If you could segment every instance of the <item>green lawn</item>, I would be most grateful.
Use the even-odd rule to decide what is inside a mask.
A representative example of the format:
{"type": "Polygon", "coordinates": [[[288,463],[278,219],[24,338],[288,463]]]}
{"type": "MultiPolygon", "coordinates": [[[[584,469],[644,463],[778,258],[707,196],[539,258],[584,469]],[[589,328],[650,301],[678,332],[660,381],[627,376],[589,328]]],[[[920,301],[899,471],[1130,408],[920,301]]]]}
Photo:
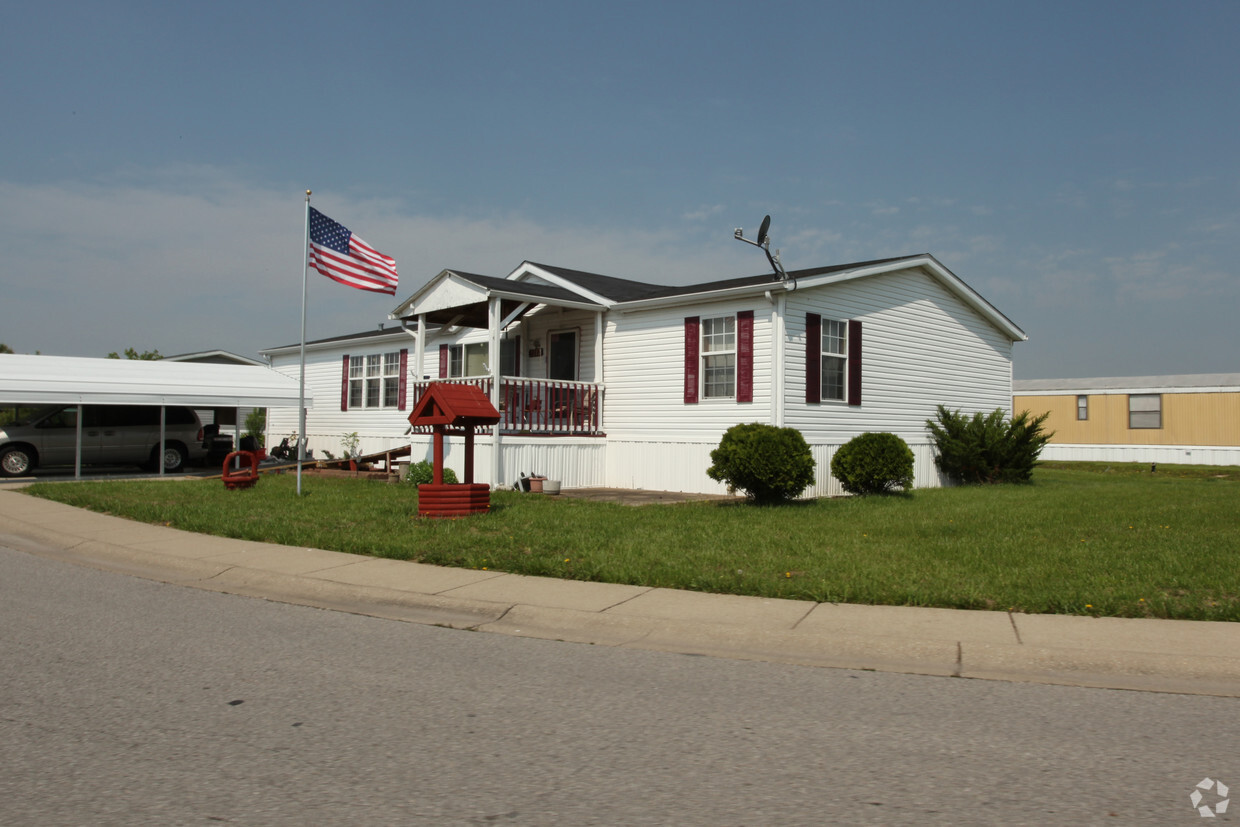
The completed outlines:
{"type": "Polygon", "coordinates": [[[634,507],[500,491],[493,494],[491,514],[456,520],[420,520],[412,487],[348,479],[303,478],[304,497],[296,497],[293,475],[266,476],[250,491],[229,492],[216,481],[62,483],[33,485],[26,492],[82,507],[204,533],[455,566],[587,580],[809,600],[1056,613],[1240,621],[1240,469],[1130,466],[1081,465],[1038,468],[1031,485],[920,490],[905,496],[824,500],[768,507],[720,501],[634,507]]]}

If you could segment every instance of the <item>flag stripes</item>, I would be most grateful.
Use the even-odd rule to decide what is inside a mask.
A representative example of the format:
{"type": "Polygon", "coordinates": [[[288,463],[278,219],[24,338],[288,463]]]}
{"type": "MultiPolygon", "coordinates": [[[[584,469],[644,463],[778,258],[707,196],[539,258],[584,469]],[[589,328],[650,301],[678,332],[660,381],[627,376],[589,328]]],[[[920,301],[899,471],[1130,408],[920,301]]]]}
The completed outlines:
{"type": "Polygon", "coordinates": [[[309,264],[324,276],[357,289],[394,295],[398,284],[398,275],[394,259],[379,252],[343,226],[310,207],[310,237],[309,264]]]}

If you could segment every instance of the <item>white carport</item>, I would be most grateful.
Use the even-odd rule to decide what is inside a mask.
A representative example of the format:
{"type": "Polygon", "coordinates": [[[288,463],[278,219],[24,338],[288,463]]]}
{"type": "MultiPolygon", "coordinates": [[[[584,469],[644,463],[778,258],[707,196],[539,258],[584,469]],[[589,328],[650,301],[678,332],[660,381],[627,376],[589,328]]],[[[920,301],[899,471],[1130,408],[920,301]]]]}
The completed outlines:
{"type": "MultiPolygon", "coordinates": [[[[220,364],[157,360],[153,361],[5,354],[0,356],[0,404],[35,405],[78,405],[78,420],[76,476],[80,477],[82,405],[157,405],[161,410],[161,444],[163,441],[164,407],[181,406],[201,408],[297,407],[300,388],[297,380],[263,366],[220,364]]],[[[312,398],[306,395],[306,407],[312,407],[312,398]]]]}

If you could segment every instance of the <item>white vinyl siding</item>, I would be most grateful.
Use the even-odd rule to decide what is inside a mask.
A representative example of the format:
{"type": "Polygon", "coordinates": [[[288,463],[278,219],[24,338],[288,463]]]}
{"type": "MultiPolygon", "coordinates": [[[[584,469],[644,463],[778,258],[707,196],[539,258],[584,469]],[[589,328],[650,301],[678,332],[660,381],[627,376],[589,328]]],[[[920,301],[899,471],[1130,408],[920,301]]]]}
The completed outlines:
{"type": "Polygon", "coordinates": [[[772,305],[760,296],[740,301],[718,302],[637,312],[609,314],[605,336],[605,428],[610,440],[643,440],[709,442],[715,447],[725,430],[738,422],[771,421],[771,398],[772,305]],[[754,310],[753,355],[753,403],[737,403],[734,393],[725,398],[702,397],[698,404],[684,405],[684,329],[686,316],[699,315],[702,320],[735,315],[742,310],[754,310]]]}
{"type": "MultiPolygon", "coordinates": [[[[394,333],[375,342],[344,341],[333,346],[307,346],[305,386],[314,403],[307,410],[307,432],[310,446],[321,459],[325,449],[338,456],[342,454],[341,441],[347,433],[357,432],[360,439],[360,449],[364,454],[409,444],[404,432],[408,425],[408,410],[399,410],[399,351],[408,349],[408,371],[414,372],[414,339],[406,333],[394,333]],[[391,399],[391,406],[359,407],[354,404],[354,364],[360,364],[363,378],[368,356],[378,357],[381,374],[388,372],[384,365],[385,354],[393,355],[395,368],[388,376],[381,376],[381,398],[391,399]],[[345,353],[350,355],[349,411],[341,411],[342,375],[342,357],[345,353]]],[[[267,408],[267,448],[272,448],[299,428],[296,406],[267,408]]],[[[296,380],[299,373],[299,354],[295,351],[271,356],[271,368],[296,380]]],[[[427,368],[433,372],[435,354],[427,353],[427,368]]]]}
{"type": "Polygon", "coordinates": [[[799,429],[810,443],[840,444],[863,431],[884,431],[899,435],[912,445],[929,442],[924,421],[933,417],[938,403],[972,414],[1001,408],[1011,413],[1011,340],[922,270],[906,270],[793,293],[788,296],[785,401],[785,425],[799,429]],[[861,356],[862,406],[808,405],[804,400],[806,313],[821,314],[825,330],[826,319],[855,319],[863,324],[861,356]]]}

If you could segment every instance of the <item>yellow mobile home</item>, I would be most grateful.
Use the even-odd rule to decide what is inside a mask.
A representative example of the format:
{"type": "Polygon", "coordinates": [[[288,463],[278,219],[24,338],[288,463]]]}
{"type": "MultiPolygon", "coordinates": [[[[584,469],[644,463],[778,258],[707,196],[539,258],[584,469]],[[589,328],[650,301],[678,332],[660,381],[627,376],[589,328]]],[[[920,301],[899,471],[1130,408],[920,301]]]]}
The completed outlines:
{"type": "Polygon", "coordinates": [[[1240,373],[1076,379],[1021,380],[1013,382],[1013,411],[1051,412],[1045,427],[1056,432],[1042,454],[1042,459],[1225,465],[1240,464],[1240,373]]]}

